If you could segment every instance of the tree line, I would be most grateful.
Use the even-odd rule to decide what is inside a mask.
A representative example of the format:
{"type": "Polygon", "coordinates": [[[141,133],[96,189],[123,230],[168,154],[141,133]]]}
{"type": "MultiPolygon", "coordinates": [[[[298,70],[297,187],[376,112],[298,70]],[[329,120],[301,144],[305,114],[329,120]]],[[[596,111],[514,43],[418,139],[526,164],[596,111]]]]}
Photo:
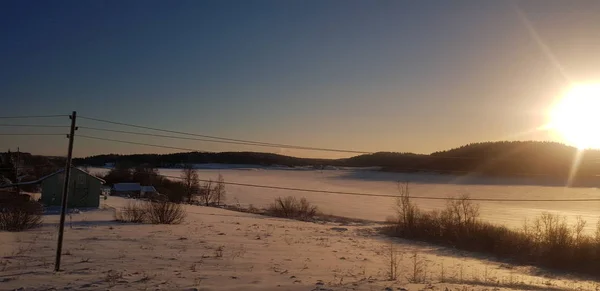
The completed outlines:
{"type": "MultiPolygon", "coordinates": [[[[64,157],[53,157],[38,155],[32,155],[31,153],[21,152],[12,152],[9,150],[6,152],[0,153],[0,185],[7,185],[19,182],[23,182],[34,181],[57,171],[65,166],[66,160],[64,157]]],[[[35,190],[30,187],[24,187],[24,190],[35,190]]]]}
{"type": "Polygon", "coordinates": [[[313,166],[318,169],[327,166],[352,167],[381,167],[383,171],[406,172],[430,172],[455,175],[478,174],[485,176],[507,177],[540,176],[561,181],[569,178],[574,159],[579,159],[578,168],[573,177],[576,184],[595,183],[600,172],[600,151],[594,150],[580,151],[576,148],[553,142],[523,141],[493,142],[473,143],[449,150],[425,154],[389,152],[379,152],[340,159],[323,159],[301,158],[269,153],[251,152],[193,152],[168,154],[98,155],[74,160],[75,165],[103,166],[108,163],[130,167],[143,164],[148,164],[154,167],[181,167],[185,164],[219,163],[224,164],[247,164],[269,166],[313,166]]]}

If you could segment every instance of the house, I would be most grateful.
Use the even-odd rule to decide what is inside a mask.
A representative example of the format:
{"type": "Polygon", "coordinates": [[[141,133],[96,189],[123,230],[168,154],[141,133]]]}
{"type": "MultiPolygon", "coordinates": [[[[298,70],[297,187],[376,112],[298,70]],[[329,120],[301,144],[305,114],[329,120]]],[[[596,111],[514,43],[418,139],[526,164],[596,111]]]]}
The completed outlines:
{"type": "MultiPolygon", "coordinates": [[[[75,167],[71,167],[71,175],[69,183],[69,188],[67,202],[68,207],[99,207],[100,203],[101,190],[101,186],[105,181],[75,167]]],[[[41,195],[41,202],[46,205],[59,206],[62,202],[62,196],[65,176],[64,169],[60,170],[31,183],[41,183],[42,194],[41,195]]]]}
{"type": "Polygon", "coordinates": [[[141,186],[141,197],[152,197],[160,193],[156,190],[154,186],[141,186]]]}
{"type": "Polygon", "coordinates": [[[140,184],[141,183],[116,183],[111,190],[111,195],[114,196],[137,197],[140,197],[142,188],[140,184]]]}

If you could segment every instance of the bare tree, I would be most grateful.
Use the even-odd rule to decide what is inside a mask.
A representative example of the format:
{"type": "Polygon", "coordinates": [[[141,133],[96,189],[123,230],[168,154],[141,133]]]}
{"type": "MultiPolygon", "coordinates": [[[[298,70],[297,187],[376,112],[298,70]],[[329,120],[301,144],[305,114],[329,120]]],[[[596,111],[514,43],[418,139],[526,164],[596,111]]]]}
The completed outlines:
{"type": "Polygon", "coordinates": [[[221,202],[225,201],[226,197],[225,182],[223,176],[219,174],[217,179],[216,184],[213,189],[213,193],[212,197],[215,204],[219,205],[222,203],[221,202]]]}
{"type": "Polygon", "coordinates": [[[198,196],[201,202],[202,203],[206,206],[210,206],[210,205],[214,200],[214,193],[212,185],[213,184],[212,180],[209,180],[209,181],[203,184],[200,188],[200,190],[198,196]]]}
{"type": "Polygon", "coordinates": [[[182,171],[181,177],[183,181],[185,188],[185,196],[187,197],[188,203],[192,202],[194,196],[197,195],[200,189],[199,180],[198,174],[196,168],[195,170],[191,164],[185,164],[182,171]]]}
{"type": "Polygon", "coordinates": [[[411,201],[410,196],[409,182],[401,183],[399,182],[397,186],[399,194],[396,201],[396,209],[399,227],[401,227],[410,231],[414,229],[418,219],[419,215],[419,210],[415,204],[411,201]]]}
{"type": "Polygon", "coordinates": [[[138,182],[145,186],[149,186],[153,185],[156,180],[160,179],[158,171],[156,168],[149,164],[143,164],[135,167],[132,171],[132,179],[134,182],[138,182]]]}

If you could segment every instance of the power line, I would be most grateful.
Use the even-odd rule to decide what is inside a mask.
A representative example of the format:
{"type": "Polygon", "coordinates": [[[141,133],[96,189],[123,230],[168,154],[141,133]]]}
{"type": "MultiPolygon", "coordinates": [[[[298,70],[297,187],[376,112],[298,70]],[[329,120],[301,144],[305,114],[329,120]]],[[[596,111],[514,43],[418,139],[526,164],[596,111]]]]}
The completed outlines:
{"type": "Polygon", "coordinates": [[[65,136],[68,134],[54,133],[0,133],[0,135],[5,136],[60,136],[65,136]]]}
{"type": "MultiPolygon", "coordinates": [[[[243,142],[226,141],[205,139],[200,138],[184,137],[177,136],[171,135],[166,135],[146,133],[128,131],[107,129],[103,128],[90,127],[84,126],[80,126],[77,128],[81,129],[94,130],[96,131],[111,132],[138,135],[157,137],[178,139],[189,140],[193,140],[197,141],[218,143],[233,144],[247,145],[269,147],[274,147],[281,148],[280,146],[256,144],[243,142]]],[[[291,146],[284,148],[306,149],[302,147],[291,146]]]]}
{"type": "MultiPolygon", "coordinates": [[[[338,152],[360,154],[373,154],[374,152],[339,149],[328,148],[310,147],[294,145],[274,143],[263,142],[248,140],[228,138],[215,136],[191,133],[164,129],[132,124],[101,119],[83,116],[79,118],[88,120],[106,123],[143,129],[192,136],[207,138],[214,140],[188,138],[169,135],[165,135],[110,129],[96,127],[78,126],[78,128],[100,131],[149,136],[169,138],[193,140],[209,142],[223,143],[258,146],[306,150],[323,151],[338,152]]],[[[438,159],[476,159],[479,157],[453,157],[429,155],[415,155],[415,158],[438,159]]]]}
{"type": "Polygon", "coordinates": [[[106,138],[82,135],[77,135],[78,138],[84,138],[100,140],[107,141],[123,143],[129,144],[140,145],[156,147],[160,148],[175,149],[179,150],[192,151],[196,152],[200,150],[194,149],[176,147],[166,146],[151,144],[135,142],[119,140],[106,138]]]}
{"type": "Polygon", "coordinates": [[[70,115],[31,115],[29,116],[0,116],[0,119],[21,119],[38,118],[50,118],[63,117],[67,117],[70,115]]]}
{"type": "MultiPolygon", "coordinates": [[[[247,187],[261,188],[293,191],[317,193],[347,195],[375,197],[383,197],[396,198],[401,197],[398,195],[388,194],[366,193],[356,192],[334,191],[289,187],[255,184],[231,182],[222,182],[223,184],[247,187]]],[[[594,199],[595,198],[583,199],[508,199],[486,198],[469,198],[470,201],[501,202],[596,202],[596,201],[600,202],[600,198],[594,199]]],[[[461,200],[461,198],[447,197],[417,196],[410,196],[411,199],[434,200],[461,200]]],[[[175,176],[158,174],[154,174],[157,176],[182,180],[186,178],[175,176]]],[[[197,181],[206,182],[211,182],[215,183],[216,181],[212,180],[200,179],[197,181]]]]}
{"type": "Polygon", "coordinates": [[[22,127],[41,128],[67,128],[70,126],[56,125],[47,125],[33,124],[29,125],[23,124],[0,124],[1,127],[22,127]]]}
{"type": "MultiPolygon", "coordinates": [[[[343,152],[348,152],[345,150],[338,150],[322,148],[310,148],[299,146],[285,146],[262,144],[257,144],[249,142],[245,142],[227,141],[206,139],[200,138],[184,137],[172,135],[167,135],[148,133],[131,131],[119,130],[95,127],[83,126],[78,126],[78,129],[82,129],[95,131],[110,132],[127,134],[136,135],[156,137],[198,141],[218,143],[233,144],[247,145],[267,147],[284,148],[307,150],[307,149],[312,150],[330,151],[343,152]]],[[[472,157],[443,157],[423,155],[419,155],[414,158],[451,159],[475,159],[472,157]]],[[[357,153],[354,151],[350,151],[350,153],[357,153]]]]}
{"type": "Polygon", "coordinates": [[[106,120],[82,116],[80,118],[94,121],[101,122],[118,125],[144,129],[165,132],[178,134],[192,136],[228,141],[237,142],[247,143],[253,145],[258,145],[275,147],[290,148],[308,150],[328,151],[337,152],[341,152],[361,154],[369,154],[373,152],[338,149],[324,148],[312,147],[298,146],[285,144],[271,143],[255,141],[238,139],[229,138],[207,135],[184,132],[171,130],[162,129],[144,126],[125,123],[106,120]]]}

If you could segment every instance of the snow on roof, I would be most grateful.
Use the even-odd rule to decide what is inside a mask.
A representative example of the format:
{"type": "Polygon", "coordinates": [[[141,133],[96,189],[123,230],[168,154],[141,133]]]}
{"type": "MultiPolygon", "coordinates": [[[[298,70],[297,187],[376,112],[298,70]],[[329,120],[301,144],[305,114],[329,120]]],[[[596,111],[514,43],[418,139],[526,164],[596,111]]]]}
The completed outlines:
{"type": "Polygon", "coordinates": [[[118,191],[140,191],[142,187],[141,187],[139,183],[117,183],[113,185],[113,190],[118,191]]]}
{"type": "Polygon", "coordinates": [[[154,186],[141,186],[141,191],[144,192],[157,192],[157,191],[154,186]]]}

